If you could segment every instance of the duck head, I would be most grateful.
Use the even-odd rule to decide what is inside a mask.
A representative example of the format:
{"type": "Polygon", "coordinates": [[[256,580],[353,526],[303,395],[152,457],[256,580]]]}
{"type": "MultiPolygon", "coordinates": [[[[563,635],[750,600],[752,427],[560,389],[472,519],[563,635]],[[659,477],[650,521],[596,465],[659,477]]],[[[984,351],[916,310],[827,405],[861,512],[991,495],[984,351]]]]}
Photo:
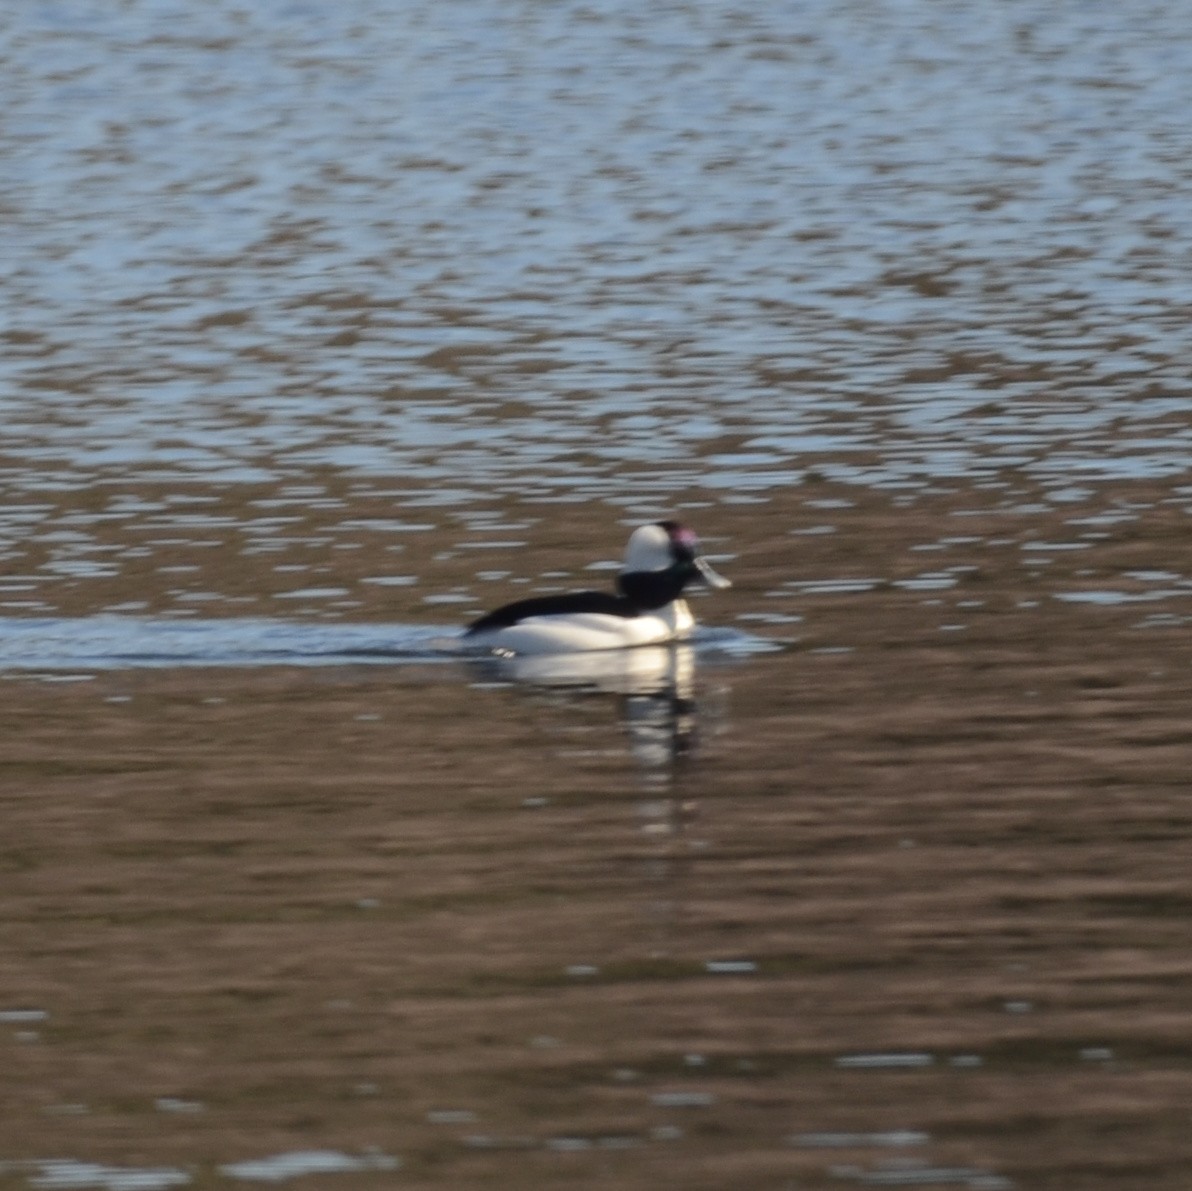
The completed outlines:
{"type": "Polygon", "coordinates": [[[698,538],[692,530],[676,521],[665,521],[640,527],[633,532],[627,545],[623,568],[617,580],[617,587],[621,594],[643,608],[657,608],[677,599],[688,584],[697,581],[713,589],[723,589],[731,586],[731,582],[718,574],[700,554],[698,538]]]}

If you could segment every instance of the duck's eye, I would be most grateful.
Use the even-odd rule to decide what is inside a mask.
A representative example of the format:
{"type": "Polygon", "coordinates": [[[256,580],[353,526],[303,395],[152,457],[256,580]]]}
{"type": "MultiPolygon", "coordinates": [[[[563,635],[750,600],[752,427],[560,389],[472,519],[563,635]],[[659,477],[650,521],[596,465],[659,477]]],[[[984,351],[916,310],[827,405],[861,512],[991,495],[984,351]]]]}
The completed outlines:
{"type": "Polygon", "coordinates": [[[693,567],[699,554],[699,545],[698,538],[692,530],[676,523],[665,523],[670,539],[672,566],[685,571],[693,567]]]}

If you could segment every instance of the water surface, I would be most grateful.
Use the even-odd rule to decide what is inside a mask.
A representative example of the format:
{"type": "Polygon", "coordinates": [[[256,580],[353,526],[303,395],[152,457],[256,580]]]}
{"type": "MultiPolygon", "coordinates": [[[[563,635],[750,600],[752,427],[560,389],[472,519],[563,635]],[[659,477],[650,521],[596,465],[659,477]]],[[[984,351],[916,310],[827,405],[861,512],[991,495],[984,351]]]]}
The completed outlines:
{"type": "Polygon", "coordinates": [[[0,279],[0,780],[4,987],[0,992],[0,1183],[17,1187],[160,1187],[305,1179],[336,1186],[913,1186],[1186,1189],[1188,1185],[1188,709],[1189,314],[1192,27],[1186,6],[853,0],[742,7],[719,0],[424,3],[128,0],[120,5],[24,4],[1,14],[0,279]],[[668,515],[692,522],[734,590],[692,602],[704,628],[692,651],[583,676],[473,669],[440,649],[479,610],[526,594],[609,583],[631,525],[668,515]]]}

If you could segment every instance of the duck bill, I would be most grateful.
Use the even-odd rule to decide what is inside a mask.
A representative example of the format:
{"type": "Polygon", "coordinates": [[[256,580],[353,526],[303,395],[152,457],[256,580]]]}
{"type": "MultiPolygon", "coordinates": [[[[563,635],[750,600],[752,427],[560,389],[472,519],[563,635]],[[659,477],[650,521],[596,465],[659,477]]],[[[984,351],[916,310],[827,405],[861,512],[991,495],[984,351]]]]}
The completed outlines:
{"type": "Polygon", "coordinates": [[[703,582],[710,588],[718,590],[732,587],[732,582],[719,574],[701,557],[694,558],[694,564],[703,582]]]}

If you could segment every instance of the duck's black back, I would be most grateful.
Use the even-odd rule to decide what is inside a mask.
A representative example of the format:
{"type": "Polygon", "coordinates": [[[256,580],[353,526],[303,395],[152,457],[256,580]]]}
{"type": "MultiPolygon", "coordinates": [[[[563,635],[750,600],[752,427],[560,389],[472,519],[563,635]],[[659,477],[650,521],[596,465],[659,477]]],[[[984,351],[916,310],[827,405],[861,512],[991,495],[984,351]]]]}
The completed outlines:
{"type": "Polygon", "coordinates": [[[596,613],[626,618],[638,615],[640,610],[636,604],[627,598],[596,591],[581,592],[530,598],[505,605],[479,618],[468,627],[465,635],[506,628],[534,616],[596,613]]]}

